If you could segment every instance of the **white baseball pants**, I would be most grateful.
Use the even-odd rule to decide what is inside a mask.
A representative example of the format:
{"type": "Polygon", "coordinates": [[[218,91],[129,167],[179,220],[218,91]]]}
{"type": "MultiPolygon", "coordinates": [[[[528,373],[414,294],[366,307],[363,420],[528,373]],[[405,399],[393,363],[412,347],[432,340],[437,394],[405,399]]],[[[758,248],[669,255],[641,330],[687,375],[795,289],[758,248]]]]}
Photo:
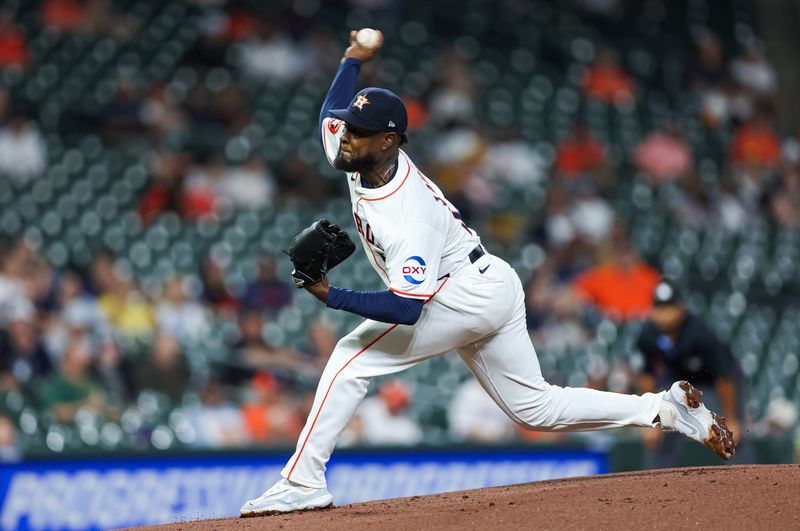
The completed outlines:
{"type": "Polygon", "coordinates": [[[321,377],[307,422],[299,438],[295,452],[282,471],[282,476],[301,485],[318,488],[326,486],[325,468],[340,434],[353,415],[367,391],[371,377],[399,372],[429,358],[456,350],[486,391],[510,418],[529,429],[544,431],[581,431],[633,426],[654,427],[653,419],[657,416],[663,394],[627,395],[581,388],[565,388],[548,384],[542,376],[536,353],[526,329],[524,291],[516,273],[503,259],[487,254],[472,264],[467,260],[458,270],[442,281],[436,294],[424,307],[421,317],[414,326],[394,325],[367,320],[338,342],[321,377]]]}

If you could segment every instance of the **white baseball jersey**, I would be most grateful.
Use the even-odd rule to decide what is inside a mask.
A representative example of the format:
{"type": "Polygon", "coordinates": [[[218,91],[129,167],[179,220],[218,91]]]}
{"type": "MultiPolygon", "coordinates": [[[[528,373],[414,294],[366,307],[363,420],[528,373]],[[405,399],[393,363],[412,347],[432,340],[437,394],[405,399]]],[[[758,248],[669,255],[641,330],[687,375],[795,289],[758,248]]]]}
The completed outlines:
{"type": "MultiPolygon", "coordinates": [[[[652,427],[659,410],[663,393],[637,396],[549,385],[544,379],[526,327],[524,293],[516,272],[504,260],[487,253],[473,262],[467,257],[479,242],[478,236],[461,222],[459,214],[435,186],[401,150],[394,178],[379,188],[363,188],[358,173],[347,174],[355,222],[368,259],[389,289],[400,295],[426,300],[420,318],[413,326],[367,320],[338,342],[321,377],[312,408],[294,453],[282,471],[282,476],[305,487],[325,488],[325,470],[336,441],[366,393],[371,377],[396,373],[432,357],[455,350],[488,394],[512,420],[530,429],[572,431],[602,429],[632,425],[652,427]]],[[[326,117],[322,125],[323,148],[331,163],[336,157],[343,128],[340,121],[326,117]]]]}
{"type": "MultiPolygon", "coordinates": [[[[426,177],[401,149],[394,177],[389,182],[378,188],[363,187],[359,173],[346,173],[356,227],[368,260],[389,289],[401,296],[428,300],[435,292],[439,279],[454,271],[480,242],[479,237],[462,221],[460,213],[444,196],[437,186],[426,177]]],[[[344,129],[342,121],[327,117],[323,122],[322,131],[323,145],[328,159],[332,164],[339,150],[339,141],[344,129]]]]}

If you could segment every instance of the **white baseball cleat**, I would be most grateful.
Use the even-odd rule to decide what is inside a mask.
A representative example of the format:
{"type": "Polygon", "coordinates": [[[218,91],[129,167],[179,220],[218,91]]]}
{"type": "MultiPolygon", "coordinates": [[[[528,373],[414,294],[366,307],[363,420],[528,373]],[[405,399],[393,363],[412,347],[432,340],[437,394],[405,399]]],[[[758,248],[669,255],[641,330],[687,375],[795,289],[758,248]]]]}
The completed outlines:
{"type": "Polygon", "coordinates": [[[299,485],[282,478],[274,485],[258,498],[246,502],[240,510],[240,517],[247,517],[273,515],[297,511],[327,508],[333,505],[333,497],[326,488],[312,488],[299,485]]]}
{"type": "Polygon", "coordinates": [[[676,431],[710,448],[723,459],[728,460],[734,456],[736,449],[733,433],[727,426],[724,418],[708,410],[704,405],[702,399],[702,392],[695,388],[688,381],[678,381],[673,384],[670,389],[664,396],[659,413],[661,426],[664,431],[676,431]]]}

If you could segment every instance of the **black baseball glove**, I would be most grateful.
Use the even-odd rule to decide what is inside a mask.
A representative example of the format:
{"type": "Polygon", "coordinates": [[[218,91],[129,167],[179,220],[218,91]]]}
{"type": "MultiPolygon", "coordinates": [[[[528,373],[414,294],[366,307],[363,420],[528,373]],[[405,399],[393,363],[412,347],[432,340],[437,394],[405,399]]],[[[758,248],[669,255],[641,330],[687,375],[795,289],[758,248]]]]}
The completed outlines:
{"type": "Polygon", "coordinates": [[[295,268],[291,274],[297,288],[303,288],[321,281],[324,275],[330,270],[350,256],[355,250],[355,245],[346,232],[324,218],[313,223],[296,236],[291,242],[288,253],[295,268]]]}

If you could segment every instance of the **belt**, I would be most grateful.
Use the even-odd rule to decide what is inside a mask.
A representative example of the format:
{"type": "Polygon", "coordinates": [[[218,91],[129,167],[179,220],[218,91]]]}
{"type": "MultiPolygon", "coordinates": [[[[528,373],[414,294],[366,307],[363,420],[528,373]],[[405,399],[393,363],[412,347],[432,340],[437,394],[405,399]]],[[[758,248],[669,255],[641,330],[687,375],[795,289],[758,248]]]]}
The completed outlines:
{"type": "Polygon", "coordinates": [[[476,261],[486,254],[485,250],[480,243],[468,254],[469,261],[474,264],[476,261]]]}
{"type": "MultiPolygon", "coordinates": [[[[468,258],[473,265],[478,259],[479,259],[486,254],[486,252],[482,245],[478,244],[468,255],[468,258]]],[[[441,280],[450,276],[451,272],[438,278],[437,280],[441,280]]]]}

